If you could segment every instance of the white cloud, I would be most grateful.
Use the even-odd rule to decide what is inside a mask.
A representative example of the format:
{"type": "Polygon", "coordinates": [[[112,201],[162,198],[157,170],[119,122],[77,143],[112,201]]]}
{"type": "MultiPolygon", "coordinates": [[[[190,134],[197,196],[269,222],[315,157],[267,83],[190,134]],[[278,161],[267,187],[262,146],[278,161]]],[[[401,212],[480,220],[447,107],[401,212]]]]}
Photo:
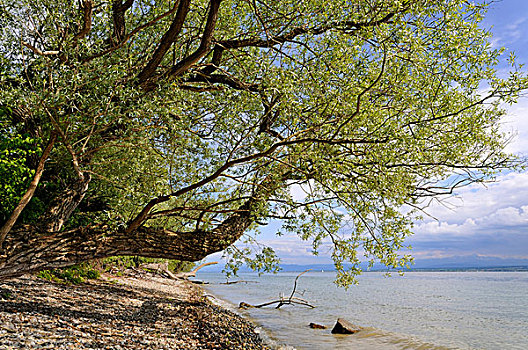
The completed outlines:
{"type": "Polygon", "coordinates": [[[528,17],[525,16],[518,19],[512,23],[508,24],[505,28],[505,33],[507,37],[505,39],[505,43],[513,43],[518,41],[523,38],[523,37],[525,30],[526,24],[524,23],[528,21],[528,17]]]}
{"type": "Polygon", "coordinates": [[[519,99],[518,103],[508,108],[508,113],[502,122],[502,130],[505,132],[511,132],[515,134],[514,138],[511,143],[507,146],[506,151],[514,153],[520,153],[528,156],[528,97],[524,97],[519,99]]]}
{"type": "MultiPolygon", "coordinates": [[[[441,203],[434,203],[426,210],[430,215],[439,221],[460,224],[470,218],[474,219],[490,215],[500,209],[511,207],[518,208],[528,204],[528,173],[512,173],[498,176],[496,182],[486,184],[485,186],[481,184],[475,184],[462,188],[458,190],[455,197],[447,198],[441,203]]],[[[428,219],[425,221],[432,221],[432,219],[428,219]]]]}

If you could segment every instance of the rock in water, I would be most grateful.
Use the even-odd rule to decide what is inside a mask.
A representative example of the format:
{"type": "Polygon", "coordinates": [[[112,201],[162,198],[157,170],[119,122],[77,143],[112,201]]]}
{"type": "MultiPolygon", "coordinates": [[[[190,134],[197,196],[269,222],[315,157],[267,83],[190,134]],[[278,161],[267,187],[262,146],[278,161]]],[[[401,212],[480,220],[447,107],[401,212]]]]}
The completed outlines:
{"type": "Polygon", "coordinates": [[[344,319],[340,318],[339,317],[335,325],[331,332],[333,334],[353,334],[358,332],[362,329],[360,327],[355,325],[344,319]]]}
{"type": "Polygon", "coordinates": [[[314,323],[310,323],[309,326],[310,328],[317,329],[325,329],[328,328],[324,325],[322,325],[314,323]]]}
{"type": "Polygon", "coordinates": [[[246,309],[253,308],[254,306],[244,302],[240,302],[239,307],[241,309],[246,309]]]}

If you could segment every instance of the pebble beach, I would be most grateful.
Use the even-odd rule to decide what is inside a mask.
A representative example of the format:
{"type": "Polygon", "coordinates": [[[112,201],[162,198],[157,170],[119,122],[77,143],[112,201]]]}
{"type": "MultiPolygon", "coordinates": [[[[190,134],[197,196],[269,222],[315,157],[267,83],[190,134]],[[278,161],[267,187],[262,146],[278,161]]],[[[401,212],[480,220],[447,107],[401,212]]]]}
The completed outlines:
{"type": "Polygon", "coordinates": [[[230,311],[213,304],[202,289],[188,281],[168,279],[154,276],[121,277],[106,275],[97,280],[92,280],[76,285],[68,285],[49,281],[33,276],[28,275],[18,278],[0,282],[0,349],[269,349],[259,336],[255,325],[230,311]]]}

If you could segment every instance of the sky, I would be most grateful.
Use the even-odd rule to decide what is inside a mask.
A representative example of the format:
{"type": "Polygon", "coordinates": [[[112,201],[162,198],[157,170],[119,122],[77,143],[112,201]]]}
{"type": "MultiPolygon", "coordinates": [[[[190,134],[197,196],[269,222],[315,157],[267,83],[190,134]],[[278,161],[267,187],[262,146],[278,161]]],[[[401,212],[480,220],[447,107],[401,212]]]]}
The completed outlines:
{"type": "MultiPolygon", "coordinates": [[[[415,234],[405,242],[413,246],[412,254],[418,262],[424,259],[441,259],[448,261],[456,257],[473,256],[509,259],[528,259],[528,170],[520,173],[501,174],[494,183],[484,185],[472,185],[459,190],[446,206],[432,206],[428,211],[434,218],[428,218],[414,227],[415,234]]],[[[493,36],[491,41],[494,47],[507,47],[504,58],[508,56],[510,50],[515,52],[518,62],[528,64],[528,0],[501,0],[491,6],[482,26],[491,29],[493,36]]],[[[294,236],[275,237],[278,225],[272,224],[262,229],[261,242],[274,248],[284,264],[323,264],[332,262],[324,251],[317,257],[311,256],[310,242],[303,242],[294,236]]],[[[507,150],[514,153],[528,156],[528,96],[519,99],[517,104],[506,108],[508,113],[503,122],[504,131],[513,131],[516,135],[507,150]]],[[[221,254],[216,254],[207,260],[217,260],[221,254]]]]}
{"type": "MultiPolygon", "coordinates": [[[[454,256],[474,255],[505,258],[519,258],[528,259],[528,171],[524,172],[504,174],[498,177],[497,182],[489,184],[485,187],[481,185],[473,185],[459,190],[456,198],[451,199],[452,207],[437,206],[430,209],[430,213],[438,220],[428,219],[416,226],[414,236],[408,241],[413,247],[413,254],[416,259],[425,258],[448,258],[454,256]]],[[[496,47],[506,47],[508,51],[514,51],[518,58],[518,62],[528,63],[528,0],[502,0],[492,5],[483,24],[484,28],[491,28],[493,35],[491,42],[496,47]]],[[[512,143],[508,146],[507,150],[514,153],[528,155],[528,97],[522,97],[517,104],[507,108],[508,113],[503,122],[504,131],[514,131],[516,135],[512,143]]]]}

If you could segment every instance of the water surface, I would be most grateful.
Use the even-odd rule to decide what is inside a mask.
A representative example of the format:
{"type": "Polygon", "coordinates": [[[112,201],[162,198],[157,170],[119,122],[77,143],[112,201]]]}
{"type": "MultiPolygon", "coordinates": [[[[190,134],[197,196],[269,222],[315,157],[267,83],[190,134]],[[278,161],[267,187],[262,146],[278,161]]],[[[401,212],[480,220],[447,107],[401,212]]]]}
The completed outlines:
{"type": "MultiPolygon", "coordinates": [[[[302,293],[302,297],[318,307],[314,309],[298,306],[286,306],[278,310],[274,308],[251,309],[242,312],[264,327],[277,342],[290,345],[298,349],[498,349],[528,349],[528,272],[407,272],[404,277],[395,276],[388,278],[381,273],[366,273],[359,278],[359,284],[346,291],[333,285],[334,272],[309,272],[299,278],[297,290],[302,293]],[[366,329],[362,332],[351,336],[331,335],[330,330],[339,316],[366,329]],[[307,327],[311,321],[329,326],[328,330],[315,330],[307,327]]],[[[283,273],[258,277],[253,274],[241,274],[241,279],[256,282],[227,285],[219,283],[226,281],[221,274],[199,273],[200,278],[211,283],[206,287],[212,294],[235,305],[242,301],[257,304],[276,299],[281,291],[286,297],[291,293],[293,282],[298,273],[283,273]]]]}

